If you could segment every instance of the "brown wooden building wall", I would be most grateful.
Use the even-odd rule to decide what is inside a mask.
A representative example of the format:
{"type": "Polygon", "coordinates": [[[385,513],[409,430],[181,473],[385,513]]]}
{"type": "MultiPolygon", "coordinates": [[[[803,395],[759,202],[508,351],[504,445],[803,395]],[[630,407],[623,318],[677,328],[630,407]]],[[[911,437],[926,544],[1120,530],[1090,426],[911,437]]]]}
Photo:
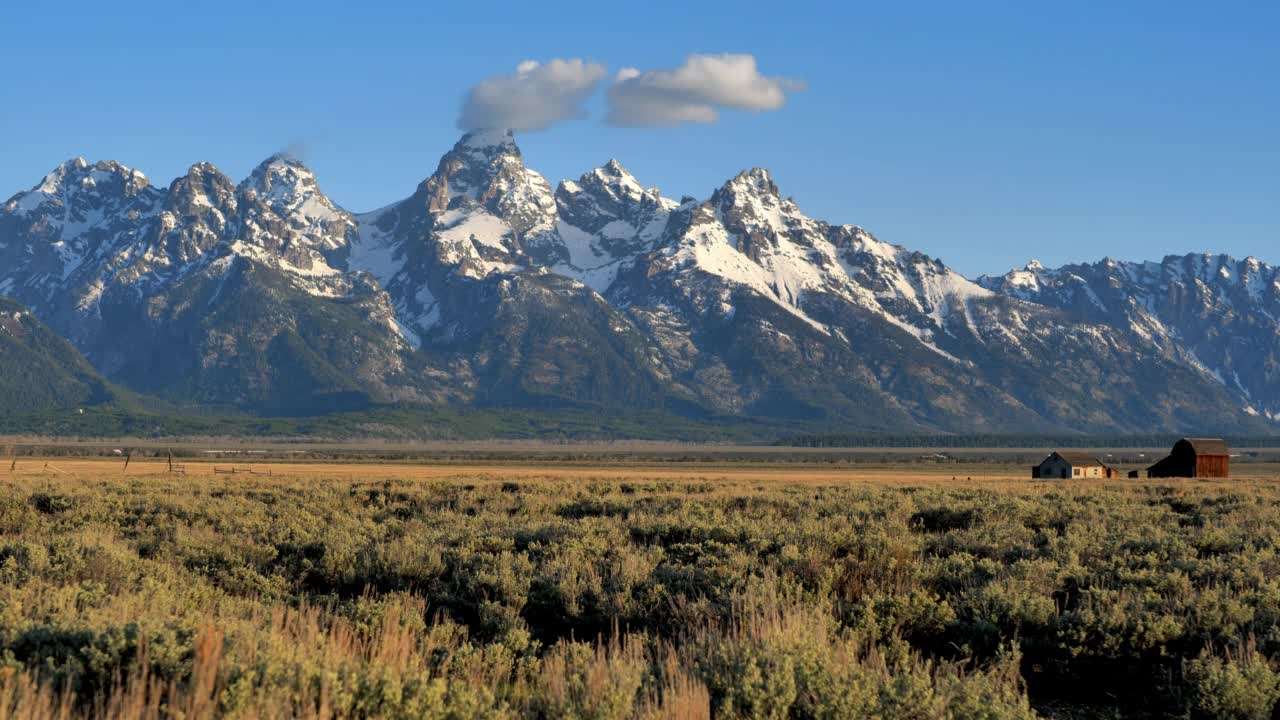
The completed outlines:
{"type": "Polygon", "coordinates": [[[1176,477],[1199,478],[1229,478],[1229,455],[1225,443],[1216,439],[1191,439],[1185,438],[1176,442],[1169,455],[1150,467],[1146,475],[1151,478],[1176,477]]]}
{"type": "Polygon", "coordinates": [[[1229,477],[1229,456],[1223,455],[1196,455],[1196,470],[1195,477],[1202,478],[1225,478],[1229,477]]]}

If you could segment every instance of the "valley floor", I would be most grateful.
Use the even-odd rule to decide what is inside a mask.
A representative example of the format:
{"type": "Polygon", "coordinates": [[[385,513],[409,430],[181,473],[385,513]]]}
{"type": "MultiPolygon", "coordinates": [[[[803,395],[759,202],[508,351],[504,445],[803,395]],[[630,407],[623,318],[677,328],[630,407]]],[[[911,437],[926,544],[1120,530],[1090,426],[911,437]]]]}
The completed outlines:
{"type": "Polygon", "coordinates": [[[64,448],[41,456],[20,454],[0,469],[0,718],[167,717],[736,718],[1271,717],[1280,699],[1280,463],[1239,462],[1230,481],[1033,481],[1018,451],[979,451],[945,462],[886,460],[884,455],[769,452],[750,462],[735,451],[680,461],[678,447],[624,460],[576,459],[563,449],[537,461],[527,449],[506,455],[487,449],[457,460],[318,462],[183,450],[173,474],[167,457],[70,457],[64,448]]]}

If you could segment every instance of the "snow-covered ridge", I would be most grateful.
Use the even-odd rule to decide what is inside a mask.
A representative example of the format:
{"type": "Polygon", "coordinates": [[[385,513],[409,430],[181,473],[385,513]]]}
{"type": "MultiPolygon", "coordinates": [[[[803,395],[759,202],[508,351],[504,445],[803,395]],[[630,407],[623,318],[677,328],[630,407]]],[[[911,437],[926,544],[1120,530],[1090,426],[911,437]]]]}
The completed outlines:
{"type": "Polygon", "coordinates": [[[14,195],[0,207],[0,212],[11,215],[26,216],[51,204],[65,208],[79,200],[113,193],[130,196],[138,194],[150,188],[145,174],[114,161],[107,161],[90,164],[81,156],[61,163],[49,173],[31,190],[14,195]]]}
{"type": "Polygon", "coordinates": [[[314,173],[299,161],[284,154],[275,154],[259,164],[239,186],[242,191],[251,192],[258,198],[274,207],[290,207],[302,200],[320,195],[326,205],[332,207],[332,203],[320,194],[314,173]]]}
{"type": "MultiPolygon", "coordinates": [[[[1134,330],[1164,348],[1178,338],[1159,311],[1159,296],[1173,286],[1200,288],[1196,297],[1218,309],[1230,309],[1247,300],[1279,318],[1280,279],[1273,268],[1250,258],[1241,263],[1215,256],[1192,256],[1147,264],[1101,263],[1110,285],[1152,287],[1119,299],[1080,268],[1048,269],[1034,262],[1001,278],[971,282],[935,259],[877,239],[856,225],[834,226],[811,218],[781,192],[769,171],[756,167],[732,177],[704,201],[676,201],[643,184],[615,159],[554,187],[528,166],[510,131],[480,131],[467,134],[452,147],[410,198],[370,213],[353,216],[323,194],[314,172],[292,157],[273,154],[236,185],[209,163],[198,163],[166,189],[152,188],[141,173],[120,165],[74,159],[57,167],[32,189],[0,206],[0,216],[18,223],[23,245],[0,249],[12,270],[0,272],[0,289],[18,292],[34,283],[49,303],[62,294],[74,297],[77,310],[88,313],[112,286],[162,287],[196,271],[227,269],[230,256],[273,268],[309,295],[331,299],[371,284],[389,296],[396,315],[389,323],[407,343],[417,345],[449,318],[456,283],[482,283],[510,274],[563,275],[623,306],[664,282],[724,318],[735,313],[732,289],[754,293],[828,337],[844,338],[829,310],[832,300],[879,318],[916,338],[925,348],[957,362],[956,344],[995,337],[1016,347],[1028,329],[1016,323],[994,328],[985,307],[1001,294],[1039,303],[1050,293],[1067,294],[1096,313],[1129,312],[1134,330]],[[1205,293],[1202,288],[1236,287],[1233,293],[1205,293]]],[[[1207,352],[1197,355],[1219,377],[1235,377],[1207,352]]],[[[1280,411],[1261,403],[1259,412],[1280,411]]]]}
{"type": "MultiPolygon", "coordinates": [[[[1123,290],[1145,307],[1149,307],[1151,298],[1177,287],[1188,288],[1198,286],[1228,293],[1242,292],[1251,300],[1269,305],[1280,300],[1280,267],[1265,263],[1252,256],[1238,260],[1229,256],[1205,253],[1166,257],[1160,262],[1126,262],[1106,258],[1094,264],[1075,264],[1049,269],[1034,260],[1021,270],[1014,270],[1002,276],[983,276],[977,281],[985,287],[1031,300],[1046,293],[1079,292],[1103,310],[1109,309],[1100,292],[1100,285],[1123,290]]],[[[1233,302],[1229,296],[1222,301],[1233,302]]]]}
{"type": "MultiPolygon", "coordinates": [[[[401,370],[413,376],[385,398],[475,398],[498,366],[529,387],[595,400],[612,392],[600,378],[635,377],[724,413],[788,405],[807,413],[837,395],[834,418],[870,398],[926,427],[957,427],[955,418],[983,412],[1054,424],[1053,407],[1071,387],[1096,387],[1108,377],[1169,379],[1246,416],[1280,418],[1280,342],[1276,323],[1280,283],[1275,268],[1255,260],[1192,255],[1153,263],[1104,262],[1051,270],[1034,262],[999,279],[968,280],[934,258],[880,240],[859,226],[827,224],[806,215],[764,168],[746,169],[700,200],[667,198],[612,160],[554,186],[528,166],[511,133],[484,131],[462,137],[408,198],[371,212],[353,215],[325,196],[315,174],[295,158],[274,154],[237,184],[209,163],[199,163],[166,187],[153,188],[142,174],[114,163],[70,160],[0,207],[0,294],[11,294],[100,362],[137,362],[115,337],[145,345],[150,337],[193,338],[187,361],[218,364],[257,351],[279,331],[293,331],[321,356],[363,363],[341,367],[373,385],[401,370]],[[241,319],[233,303],[245,298],[257,311],[241,319]]],[[[1124,413],[1147,407],[1131,392],[1124,413]]]]}
{"type": "MultiPolygon", "coordinates": [[[[259,165],[237,188],[241,208],[238,235],[245,243],[258,247],[257,255],[276,255],[281,270],[310,278],[335,275],[340,271],[330,265],[348,246],[357,232],[355,220],[322,193],[313,173],[300,162],[284,154],[275,154],[259,165]]],[[[312,286],[311,292],[331,293],[330,289],[315,291],[312,286]]]]}
{"type": "MultiPolygon", "coordinates": [[[[683,214],[683,226],[659,267],[668,272],[703,273],[715,276],[733,285],[747,287],[805,320],[818,331],[831,335],[832,328],[815,319],[808,308],[812,297],[822,295],[835,297],[874,314],[912,335],[929,349],[952,360],[957,359],[940,345],[941,336],[958,327],[968,327],[976,334],[969,303],[994,295],[930,258],[878,240],[857,226],[832,226],[806,217],[793,200],[783,199],[769,172],[757,167],[739,174],[714,193],[709,201],[683,214]]],[[[734,312],[726,298],[717,312],[725,316],[734,312]]]]}
{"type": "Polygon", "coordinates": [[[76,157],[61,164],[48,173],[41,181],[29,191],[16,194],[3,205],[3,212],[14,214],[28,214],[46,203],[56,201],[67,191],[80,184],[90,184],[94,182],[84,172],[89,166],[84,158],[76,157]],[[77,175],[81,176],[79,184],[72,179],[77,175]]]}
{"type": "Polygon", "coordinates": [[[1047,268],[1037,262],[1001,276],[985,276],[978,281],[989,289],[1035,303],[1062,308],[1082,319],[1109,324],[1132,334],[1135,343],[1170,354],[1237,394],[1241,402],[1261,417],[1275,417],[1280,411],[1280,344],[1280,268],[1251,257],[1240,259],[1208,253],[1168,256],[1158,262],[1126,262],[1106,258],[1096,263],[1047,268]]]}
{"type": "MultiPolygon", "coordinates": [[[[362,271],[399,295],[400,323],[415,334],[430,330],[423,306],[438,310],[438,293],[421,269],[406,270],[411,247],[428,240],[431,258],[449,273],[478,281],[496,274],[528,272],[563,274],[606,296],[621,275],[641,262],[707,274],[759,294],[826,334],[830,329],[805,312],[808,293],[831,293],[887,317],[935,349],[932,337],[946,329],[952,313],[965,314],[964,304],[985,292],[946,269],[919,269],[917,257],[852,228],[834,228],[804,216],[792,200],[783,200],[767,169],[747,169],[718,189],[685,232],[671,232],[672,215],[690,210],[640,182],[615,159],[555,188],[527,165],[510,131],[478,131],[462,137],[412,198],[371,214],[349,215],[321,192],[314,173],[288,155],[272,155],[236,187],[211,164],[198,163],[166,191],[155,191],[154,207],[124,223],[132,240],[114,249],[115,265],[129,265],[131,277],[180,277],[188,266],[204,266],[220,256],[237,255],[291,275],[305,291],[329,297],[333,287],[316,287],[316,279],[362,271]],[[427,214],[415,222],[403,221],[424,205],[427,214]]],[[[54,170],[34,191],[43,198],[68,183],[66,179],[89,168],[85,160],[73,160],[54,170]]],[[[54,246],[64,257],[64,278],[83,264],[84,251],[72,256],[54,246]]],[[[99,296],[107,279],[98,277],[81,298],[99,296]]],[[[36,204],[34,199],[6,205],[7,214],[36,204]]]]}

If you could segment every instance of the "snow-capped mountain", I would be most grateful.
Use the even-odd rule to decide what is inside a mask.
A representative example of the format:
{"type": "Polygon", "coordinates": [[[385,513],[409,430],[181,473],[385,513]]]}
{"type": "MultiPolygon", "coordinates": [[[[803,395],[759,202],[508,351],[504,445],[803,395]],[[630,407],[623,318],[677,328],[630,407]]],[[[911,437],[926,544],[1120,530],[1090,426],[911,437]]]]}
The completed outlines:
{"type": "Polygon", "coordinates": [[[1223,255],[1193,254],[1166,257],[1160,262],[1121,262],[1108,259],[1092,264],[1073,264],[1050,270],[1036,261],[1002,276],[980,278],[987,288],[1030,301],[1065,309],[1075,319],[1105,323],[1130,332],[1134,346],[1148,346],[1178,358],[1216,380],[1239,399],[1244,411],[1280,421],[1280,269],[1251,257],[1239,260],[1223,255]]]}
{"type": "MultiPolygon", "coordinates": [[[[0,279],[0,293],[23,296],[37,310],[54,305],[68,288],[142,241],[141,229],[158,216],[166,194],[154,188],[143,174],[114,162],[102,162],[91,165],[79,157],[55,168],[31,191],[14,196],[0,207],[0,268],[5,268],[0,279]]],[[[91,293],[85,303],[92,302],[91,293]]]]}
{"type": "Polygon", "coordinates": [[[356,233],[356,224],[352,216],[334,205],[320,190],[315,177],[304,165],[288,156],[277,154],[263,162],[238,187],[240,214],[239,240],[247,246],[259,248],[263,257],[286,263],[294,274],[328,277],[338,274],[331,263],[341,266],[341,258],[356,233]]]}
{"type": "Polygon", "coordinates": [[[555,192],[560,221],[556,228],[565,253],[552,270],[576,279],[600,293],[607,291],[623,268],[640,256],[653,250],[678,203],[662,196],[657,188],[644,188],[617,160],[611,160],[603,166],[584,174],[576,181],[562,181],[555,192]]]}
{"type": "Polygon", "coordinates": [[[327,405],[339,407],[366,399],[419,398],[420,381],[402,382],[406,360],[388,295],[369,278],[336,270],[327,262],[343,262],[355,223],[321,194],[309,172],[297,163],[273,156],[238,187],[208,162],[196,164],[166,189],[153,188],[141,174],[115,163],[65,162],[34,189],[8,200],[0,213],[0,292],[14,297],[74,343],[107,377],[139,390],[190,403],[296,411],[327,405]]]}
{"type": "MultiPolygon", "coordinates": [[[[727,412],[885,418],[892,424],[978,430],[1061,427],[1094,428],[1174,426],[1168,409],[1190,407],[1204,383],[1192,370],[1155,352],[1130,351],[1121,332],[1102,324],[1070,322],[1061,312],[990,292],[925,255],[880,241],[860,227],[831,225],[807,218],[793,201],[783,198],[766,171],[756,169],[737,176],[703,202],[685,202],[673,213],[662,241],[611,289],[608,295],[666,348],[678,349],[690,390],[700,391],[700,403],[727,412]],[[1156,384],[1190,387],[1154,402],[1156,384]]],[[[1218,389],[1209,389],[1199,416],[1228,423],[1238,412],[1218,389]]]]}
{"type": "Polygon", "coordinates": [[[113,163],[68,162],[0,208],[0,292],[14,296],[74,342],[112,380],[175,400],[263,411],[311,412],[372,402],[498,404],[545,408],[568,404],[625,410],[827,419],[841,428],[982,431],[1053,429],[1134,430],[1253,427],[1264,421],[1245,411],[1230,391],[1178,352],[1138,345],[1107,317],[1082,317],[969,281],[931,257],[880,241],[860,227],[832,225],[807,217],[762,168],[740,173],[704,200],[667,198],[613,161],[554,187],[527,165],[510,132],[484,131],[465,135],[408,198],[372,212],[352,215],[328,199],[307,167],[286,156],[271,156],[237,185],[209,164],[198,164],[166,189],[152,188],[140,174],[113,163]]]}

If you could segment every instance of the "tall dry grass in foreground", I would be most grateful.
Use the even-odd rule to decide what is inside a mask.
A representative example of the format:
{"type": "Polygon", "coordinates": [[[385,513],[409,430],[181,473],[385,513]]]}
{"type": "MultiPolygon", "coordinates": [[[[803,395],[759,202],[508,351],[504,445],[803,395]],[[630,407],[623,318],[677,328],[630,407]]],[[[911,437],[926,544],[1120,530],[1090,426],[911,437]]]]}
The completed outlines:
{"type": "Polygon", "coordinates": [[[111,683],[86,698],[39,680],[39,672],[8,670],[0,675],[0,716],[17,720],[69,720],[84,717],[124,720],[196,719],[220,717],[329,719],[351,717],[480,718],[634,718],[638,720],[704,720],[715,716],[750,718],[954,717],[1031,717],[1014,663],[1007,662],[993,672],[967,673],[954,665],[940,665],[921,659],[903,645],[890,652],[836,630],[828,614],[798,605],[782,605],[719,628],[710,626],[678,643],[622,631],[592,643],[560,641],[537,657],[521,656],[502,645],[472,645],[462,628],[446,620],[423,626],[424,602],[411,596],[398,596],[385,602],[383,617],[372,632],[363,632],[345,618],[320,608],[277,609],[263,624],[239,623],[231,636],[209,623],[193,639],[189,673],[166,679],[154,669],[146,642],[139,642],[136,656],[121,665],[111,683]]]}
{"type": "Polygon", "coordinates": [[[981,485],[838,485],[643,481],[503,481],[472,478],[431,482],[148,477],[125,480],[19,479],[0,485],[0,717],[27,718],[572,718],[654,720],[670,718],[972,718],[1169,716],[1271,718],[1280,695],[1280,492],[1271,483],[1132,483],[981,485]]]}

